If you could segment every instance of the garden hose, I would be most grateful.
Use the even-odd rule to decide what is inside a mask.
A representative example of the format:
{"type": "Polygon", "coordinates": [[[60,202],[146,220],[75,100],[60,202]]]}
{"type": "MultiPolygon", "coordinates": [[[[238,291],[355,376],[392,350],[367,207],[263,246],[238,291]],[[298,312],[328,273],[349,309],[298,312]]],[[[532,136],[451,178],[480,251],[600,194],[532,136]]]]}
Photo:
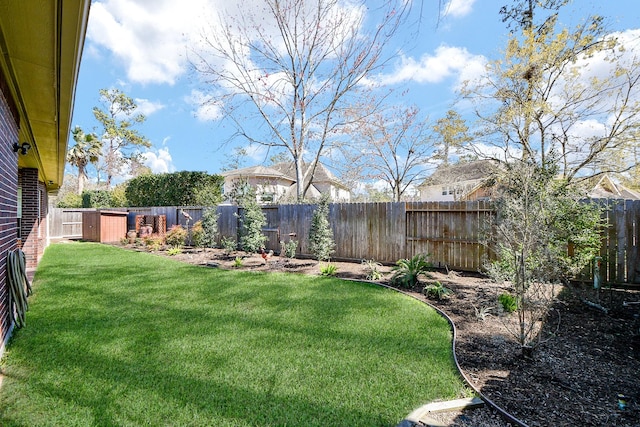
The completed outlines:
{"type": "Polygon", "coordinates": [[[24,252],[19,249],[8,252],[7,261],[7,273],[9,289],[8,295],[9,301],[8,307],[9,309],[9,316],[11,323],[15,323],[16,328],[20,328],[24,326],[26,322],[26,312],[28,309],[27,297],[32,294],[32,289],[26,274],[26,260],[24,252]]]}

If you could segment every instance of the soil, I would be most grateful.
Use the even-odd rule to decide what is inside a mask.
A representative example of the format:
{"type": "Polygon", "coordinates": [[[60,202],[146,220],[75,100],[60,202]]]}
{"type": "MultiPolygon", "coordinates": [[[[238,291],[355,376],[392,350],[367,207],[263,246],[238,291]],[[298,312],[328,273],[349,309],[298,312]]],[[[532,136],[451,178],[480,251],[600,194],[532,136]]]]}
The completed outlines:
{"type": "MultiPolygon", "coordinates": [[[[464,375],[485,397],[528,426],[640,426],[640,289],[603,289],[596,293],[589,285],[574,284],[560,289],[557,300],[549,312],[542,336],[543,341],[528,358],[523,357],[520,346],[505,325],[515,321],[515,314],[499,314],[497,296],[508,289],[508,285],[499,285],[480,275],[436,271],[407,293],[439,308],[451,318],[457,329],[456,355],[464,375]],[[437,280],[452,292],[447,298],[440,300],[427,300],[422,293],[425,285],[437,280]]],[[[306,259],[288,259],[272,256],[266,261],[258,254],[235,253],[227,256],[220,250],[186,250],[172,258],[198,265],[228,269],[238,268],[260,271],[280,271],[317,275],[320,271],[317,261],[306,259]],[[242,260],[242,267],[234,267],[236,256],[242,260]]],[[[486,408],[432,415],[442,426],[503,426],[512,425],[502,419],[497,412],[486,408]]],[[[337,267],[337,277],[366,281],[368,270],[364,264],[332,261],[337,267]]],[[[379,271],[384,274],[379,283],[388,284],[391,266],[380,266],[379,271]]]]}

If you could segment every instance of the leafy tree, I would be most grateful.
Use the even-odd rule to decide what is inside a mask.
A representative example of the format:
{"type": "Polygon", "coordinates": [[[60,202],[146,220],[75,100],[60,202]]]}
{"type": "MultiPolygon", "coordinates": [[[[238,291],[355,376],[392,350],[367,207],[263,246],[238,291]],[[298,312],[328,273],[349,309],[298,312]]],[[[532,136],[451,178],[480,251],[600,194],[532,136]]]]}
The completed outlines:
{"type": "Polygon", "coordinates": [[[216,238],[218,234],[218,218],[219,216],[215,208],[205,208],[202,217],[200,221],[202,229],[202,235],[199,242],[199,246],[210,248],[216,247],[216,238]]]}
{"type": "Polygon", "coordinates": [[[101,142],[95,133],[85,134],[83,130],[77,125],[72,131],[72,136],[76,144],[68,150],[66,159],[69,164],[78,168],[77,190],[77,194],[81,195],[84,189],[84,185],[87,180],[87,171],[86,169],[88,165],[97,163],[100,157],[102,148],[102,140],[101,142]]]}
{"type": "Polygon", "coordinates": [[[110,188],[114,177],[120,174],[124,166],[139,158],[140,154],[138,150],[141,147],[150,147],[151,145],[147,138],[141,135],[133,126],[143,123],[146,119],[144,115],[136,112],[137,106],[133,99],[117,89],[101,89],[99,93],[104,109],[93,107],[93,114],[103,127],[103,131],[101,139],[104,147],[103,162],[103,168],[107,175],[106,186],[110,188]]]}
{"type": "Polygon", "coordinates": [[[530,355],[543,338],[541,334],[543,322],[554,301],[553,284],[566,282],[577,275],[590,262],[600,249],[601,214],[596,204],[580,202],[581,195],[566,180],[556,178],[559,168],[556,163],[538,164],[529,159],[522,161],[515,161],[506,165],[505,172],[497,177],[496,216],[491,228],[494,248],[498,259],[489,266],[488,274],[497,281],[507,281],[512,284],[517,302],[518,321],[515,327],[508,326],[509,330],[521,345],[524,355],[530,355]]]}
{"type": "Polygon", "coordinates": [[[81,208],[83,203],[82,196],[74,192],[69,192],[57,197],[56,207],[61,208],[81,208]]]}
{"type": "Polygon", "coordinates": [[[309,233],[309,251],[315,256],[318,261],[322,261],[329,260],[331,255],[334,251],[335,244],[333,238],[333,231],[329,222],[329,208],[328,197],[323,196],[319,202],[317,207],[314,212],[312,218],[311,227],[309,233]]]}
{"type": "MultiPolygon", "coordinates": [[[[549,156],[558,155],[559,172],[568,182],[607,172],[622,172],[633,166],[632,159],[628,154],[634,152],[638,140],[640,105],[637,100],[640,95],[640,59],[626,52],[623,40],[606,34],[603,17],[590,16],[573,29],[561,28],[559,14],[569,0],[515,1],[501,10],[503,20],[510,23],[511,33],[503,57],[488,64],[487,74],[467,83],[462,93],[465,98],[473,103],[482,128],[487,132],[484,141],[502,150],[501,159],[519,158],[524,160],[531,159],[540,164],[547,164],[549,156]]],[[[470,146],[478,156],[486,155],[486,146],[474,144],[470,146]]]]}
{"type": "Polygon", "coordinates": [[[432,159],[440,160],[442,164],[447,165],[449,161],[451,150],[462,147],[472,140],[468,132],[468,127],[458,112],[454,110],[448,110],[445,117],[437,120],[432,129],[440,136],[439,140],[437,144],[438,148],[432,155],[432,159]]]}
{"type": "Polygon", "coordinates": [[[111,192],[107,190],[85,190],[82,194],[82,208],[102,208],[113,207],[112,205],[111,192]]]}
{"type": "Polygon", "coordinates": [[[349,109],[345,115],[353,127],[349,131],[353,139],[343,146],[344,157],[347,161],[347,169],[358,169],[362,178],[372,181],[383,180],[391,190],[393,200],[397,202],[401,201],[406,191],[411,186],[424,179],[425,169],[424,164],[430,159],[433,147],[431,138],[427,135],[425,121],[419,116],[419,110],[415,107],[402,108],[398,107],[392,107],[372,113],[365,118],[359,118],[360,110],[368,108],[360,106],[349,109]]]}
{"type": "Polygon", "coordinates": [[[305,173],[312,178],[318,161],[343,125],[340,111],[356,99],[364,95],[366,78],[380,70],[388,58],[384,54],[389,41],[405,19],[411,2],[396,0],[386,0],[376,8],[375,16],[366,14],[370,9],[364,0],[357,0],[345,3],[338,0],[319,0],[312,3],[296,0],[265,0],[259,4],[248,2],[243,3],[238,16],[228,12],[210,25],[210,29],[203,37],[201,48],[195,52],[194,68],[211,86],[212,98],[238,130],[238,134],[251,142],[277,148],[288,153],[295,166],[298,200],[303,199],[313,179],[305,179],[305,173]],[[303,165],[303,155],[312,157],[311,166],[305,171],[303,165]],[[259,120],[264,126],[254,126],[259,120]]]}
{"type": "Polygon", "coordinates": [[[220,175],[211,175],[204,172],[183,171],[166,174],[141,175],[129,181],[126,190],[126,197],[131,206],[216,206],[222,199],[221,191],[223,180],[220,175]]]}
{"type": "Polygon", "coordinates": [[[243,187],[244,193],[236,199],[241,207],[243,212],[239,216],[240,227],[239,228],[239,247],[246,252],[256,252],[264,247],[267,237],[262,233],[262,229],[267,223],[266,217],[257,201],[254,187],[243,187]]]}

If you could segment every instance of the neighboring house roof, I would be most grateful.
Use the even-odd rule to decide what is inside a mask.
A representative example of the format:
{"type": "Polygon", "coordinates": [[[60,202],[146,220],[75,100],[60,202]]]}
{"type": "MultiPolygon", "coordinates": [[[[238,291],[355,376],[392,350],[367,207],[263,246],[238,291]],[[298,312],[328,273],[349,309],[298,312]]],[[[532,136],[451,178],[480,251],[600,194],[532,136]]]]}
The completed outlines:
{"type": "Polygon", "coordinates": [[[433,174],[425,179],[425,181],[418,187],[424,187],[436,185],[450,184],[462,181],[468,181],[481,180],[486,178],[496,171],[497,167],[496,161],[488,160],[479,160],[476,161],[439,166],[433,174]]]}
{"type": "MultiPolygon", "coordinates": [[[[223,172],[220,176],[232,178],[239,177],[272,178],[277,178],[290,181],[292,185],[296,183],[296,176],[294,162],[281,162],[268,167],[262,166],[254,166],[223,172]]],[[[322,164],[318,162],[313,178],[313,183],[329,183],[335,186],[349,190],[346,186],[336,179],[332,173],[322,164]]],[[[320,194],[317,190],[310,187],[311,197],[315,197],[320,194]]],[[[308,182],[309,178],[308,174],[305,178],[305,182],[308,182]]],[[[308,172],[306,165],[303,165],[303,169],[308,172]]]]}
{"type": "Polygon", "coordinates": [[[19,123],[19,143],[27,142],[32,146],[27,155],[18,155],[18,167],[23,168],[35,168],[39,170],[39,179],[45,183],[49,191],[56,191],[62,184],[75,93],[91,0],[49,0],[45,1],[0,1],[0,71],[3,75],[14,103],[12,111],[19,123]]]}
{"type": "Polygon", "coordinates": [[[628,200],[640,200],[640,193],[634,190],[627,188],[621,184],[614,182],[609,175],[605,174],[599,178],[588,194],[590,198],[595,198],[623,199],[628,200]]]}
{"type": "MultiPolygon", "coordinates": [[[[314,173],[312,182],[319,183],[329,183],[333,185],[344,189],[348,189],[344,184],[339,181],[335,177],[322,163],[318,163],[314,173]]],[[[295,181],[296,174],[295,171],[295,166],[293,162],[283,162],[272,165],[272,168],[280,171],[290,177],[295,181]]],[[[303,169],[304,173],[310,173],[307,168],[312,165],[303,164],[303,169]]],[[[308,182],[309,176],[308,174],[305,178],[305,182],[308,182]]]]}
{"type": "Polygon", "coordinates": [[[221,176],[230,178],[241,177],[271,178],[276,178],[290,181],[294,183],[296,179],[280,171],[270,167],[260,166],[254,166],[228,171],[221,173],[221,176]]]}

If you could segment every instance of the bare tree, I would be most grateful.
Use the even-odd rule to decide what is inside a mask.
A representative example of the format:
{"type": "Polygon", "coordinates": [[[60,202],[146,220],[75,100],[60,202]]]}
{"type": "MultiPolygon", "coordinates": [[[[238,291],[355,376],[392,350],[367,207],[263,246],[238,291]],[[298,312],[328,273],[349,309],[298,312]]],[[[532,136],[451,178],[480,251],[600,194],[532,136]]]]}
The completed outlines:
{"type": "MultiPolygon", "coordinates": [[[[540,2],[527,0],[518,2],[512,7],[502,9],[503,20],[510,22],[512,31],[503,57],[489,64],[486,75],[465,85],[463,96],[472,103],[488,138],[485,142],[501,149],[505,158],[531,159],[544,165],[550,157],[558,157],[561,175],[569,181],[609,172],[622,172],[632,167],[632,159],[624,157],[637,143],[640,126],[640,61],[618,36],[607,34],[602,17],[592,16],[573,29],[560,28],[559,13],[568,0],[547,0],[540,2]]],[[[486,146],[472,144],[476,154],[487,153],[486,146]]]]}
{"type": "Polygon", "coordinates": [[[425,166],[433,152],[433,141],[431,136],[428,132],[427,123],[420,115],[417,107],[392,107],[373,113],[366,117],[359,117],[360,112],[369,109],[358,106],[349,110],[354,115],[346,121],[354,123],[350,131],[352,140],[342,148],[349,169],[358,170],[362,178],[371,181],[382,180],[390,187],[394,201],[401,201],[409,187],[424,179],[426,170],[425,166]]]}
{"type": "Polygon", "coordinates": [[[377,8],[369,7],[364,0],[345,2],[337,0],[319,0],[312,2],[300,0],[263,0],[258,7],[244,4],[238,14],[225,13],[203,34],[201,47],[194,49],[193,67],[210,87],[210,101],[222,108],[228,118],[234,122],[238,134],[251,142],[275,147],[286,151],[295,165],[298,198],[302,200],[312,182],[312,178],[318,161],[345,124],[340,113],[344,106],[353,104],[367,86],[367,77],[378,71],[395,52],[385,55],[389,42],[407,15],[411,2],[399,0],[387,0],[377,8]],[[303,158],[306,154],[310,167],[303,171],[303,158]]]}

